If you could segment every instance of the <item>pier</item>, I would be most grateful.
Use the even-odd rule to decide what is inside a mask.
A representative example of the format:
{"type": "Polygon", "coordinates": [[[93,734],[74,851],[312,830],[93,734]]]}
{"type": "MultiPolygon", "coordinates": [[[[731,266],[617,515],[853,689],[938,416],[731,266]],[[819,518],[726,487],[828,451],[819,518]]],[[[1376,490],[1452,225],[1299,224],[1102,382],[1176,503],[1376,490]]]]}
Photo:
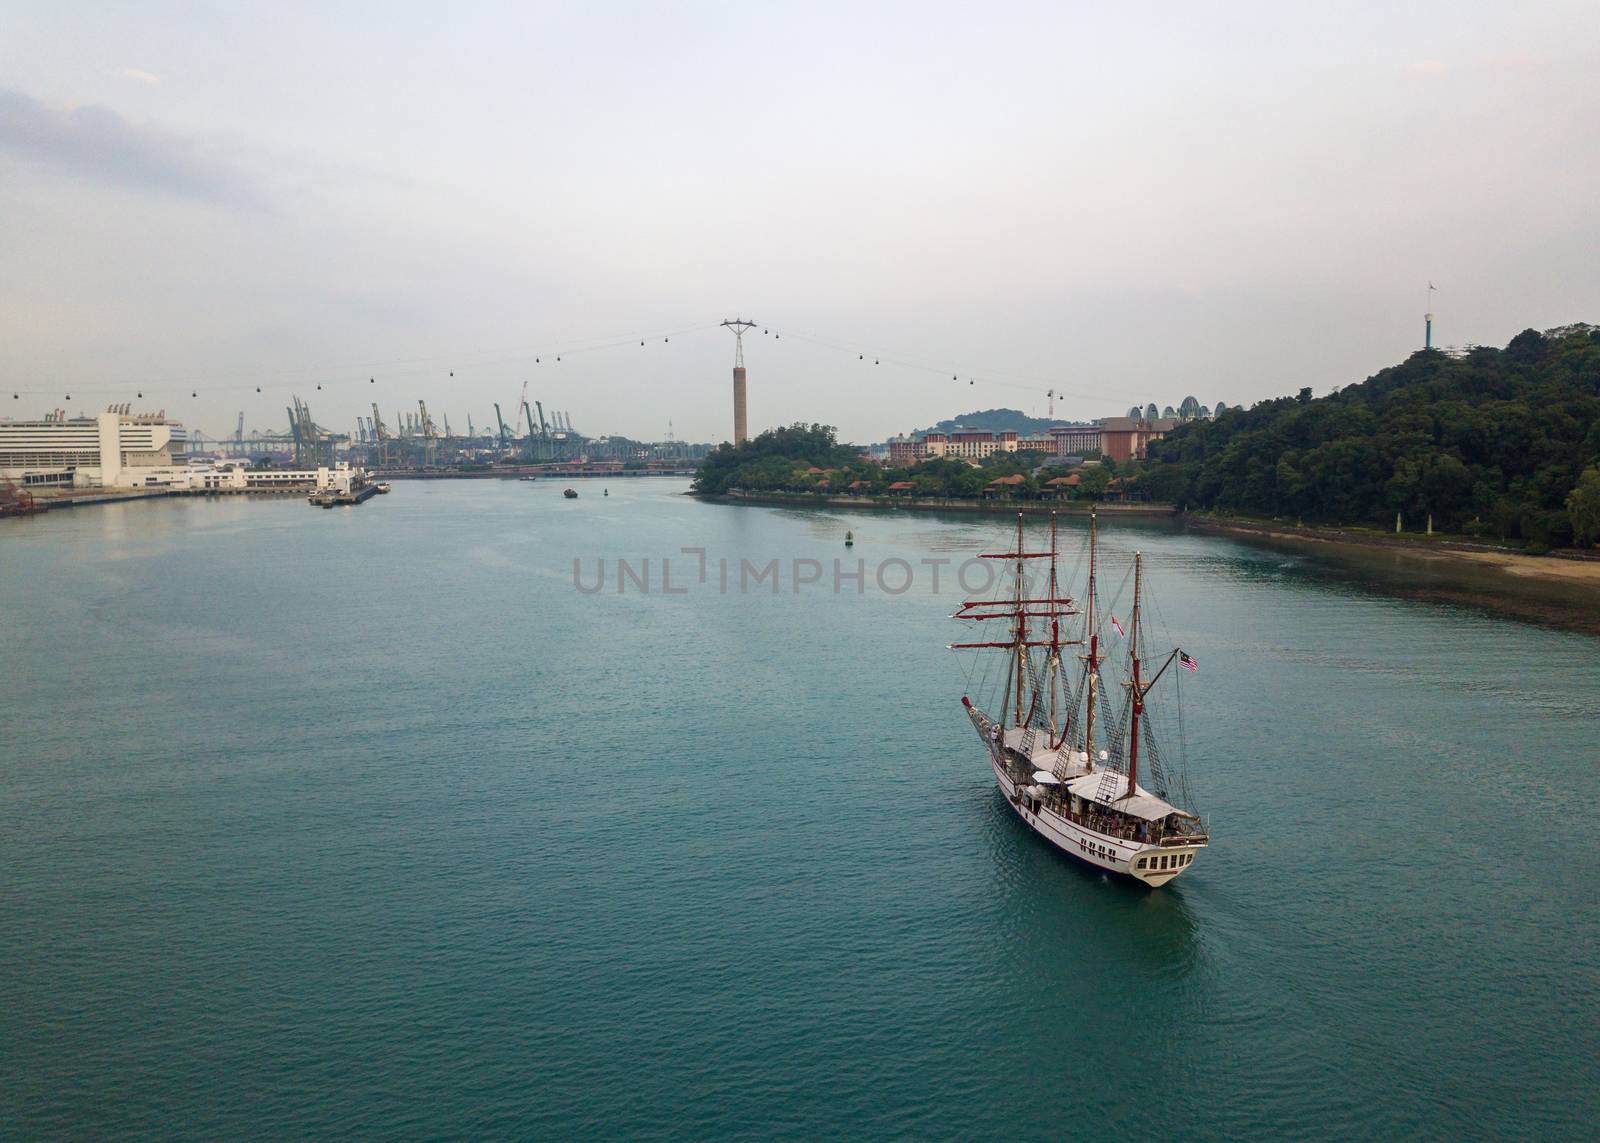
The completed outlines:
{"type": "Polygon", "coordinates": [[[317,491],[308,496],[308,501],[311,505],[326,508],[357,505],[378,494],[380,490],[376,484],[366,483],[356,487],[337,488],[317,491]]]}

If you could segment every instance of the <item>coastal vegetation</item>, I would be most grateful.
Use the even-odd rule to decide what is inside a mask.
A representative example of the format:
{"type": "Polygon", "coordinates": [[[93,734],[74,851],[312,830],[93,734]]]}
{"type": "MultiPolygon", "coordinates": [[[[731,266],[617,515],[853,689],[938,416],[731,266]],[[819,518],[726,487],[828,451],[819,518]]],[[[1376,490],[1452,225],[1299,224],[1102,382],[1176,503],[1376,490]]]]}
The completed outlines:
{"type": "Polygon", "coordinates": [[[1502,349],[1475,347],[1457,355],[1425,349],[1361,382],[1317,399],[1305,388],[1296,395],[1229,410],[1215,420],[1187,422],[1150,446],[1151,462],[1140,479],[1147,495],[1195,510],[1297,519],[1308,522],[1393,527],[1397,518],[1407,530],[1421,531],[1430,519],[1435,530],[1516,541],[1536,550],[1600,540],[1600,329],[1580,324],[1542,333],[1526,329],[1502,349]]]}
{"type": "Polygon", "coordinates": [[[772,492],[957,499],[986,497],[1149,500],[1205,512],[1355,528],[1433,532],[1504,541],[1534,551],[1600,542],[1600,328],[1576,325],[1541,333],[1527,329],[1502,349],[1478,346],[1459,353],[1425,349],[1355,385],[1315,399],[1310,390],[1181,424],[1149,447],[1149,459],[1115,463],[1107,457],[1071,468],[1044,465],[1046,453],[996,453],[976,465],[961,459],[931,458],[901,469],[880,464],[821,424],[798,424],[771,430],[737,447],[725,444],[705,457],[694,486],[697,493],[772,492]]]}
{"type": "MultiPolygon", "coordinates": [[[[902,494],[920,497],[959,499],[981,497],[996,479],[1013,478],[1005,492],[1009,498],[1028,498],[1038,495],[1056,471],[1035,472],[1048,457],[1045,453],[1029,450],[992,455],[975,467],[964,460],[937,458],[925,460],[912,467],[890,468],[864,455],[860,446],[839,443],[833,426],[797,424],[766,431],[738,446],[724,443],[702,461],[693,488],[697,493],[715,495],[733,491],[758,492],[804,492],[858,495],[902,494]]],[[[1085,472],[1086,491],[1101,492],[1115,475],[1108,463],[1085,472]]]]}

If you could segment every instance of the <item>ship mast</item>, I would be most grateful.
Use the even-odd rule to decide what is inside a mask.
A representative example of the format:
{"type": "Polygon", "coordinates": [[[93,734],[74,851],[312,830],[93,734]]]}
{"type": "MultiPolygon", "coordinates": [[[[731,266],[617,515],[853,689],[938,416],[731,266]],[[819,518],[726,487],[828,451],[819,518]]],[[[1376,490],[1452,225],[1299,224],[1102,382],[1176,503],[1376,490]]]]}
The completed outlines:
{"type": "Polygon", "coordinates": [[[1051,636],[1049,658],[1047,666],[1047,684],[1049,688],[1049,729],[1053,745],[1057,730],[1056,713],[1056,683],[1059,670],[1059,637],[1057,569],[1057,513],[1051,512],[1051,538],[1049,584],[1051,636]]]}
{"type": "MultiPolygon", "coordinates": [[[[1059,617],[1077,615],[1069,600],[1058,596],[1054,522],[1052,518],[1052,543],[1050,551],[1027,551],[1024,547],[1023,514],[1017,513],[1016,548],[1013,552],[981,553],[978,558],[1014,561],[1014,582],[1011,593],[998,592],[988,600],[965,600],[952,618],[977,621],[1006,620],[1011,625],[1004,640],[948,644],[950,649],[992,649],[1009,651],[997,722],[1003,726],[1009,721],[1019,729],[1031,721],[1041,706],[1037,687],[1028,676],[1031,648],[1048,648],[1055,674],[1059,674],[1059,617]],[[1042,598],[1030,596],[1026,590],[1026,559],[1051,559],[1051,595],[1042,598]],[[1030,619],[1048,619],[1052,625],[1048,638],[1032,639],[1030,619]]],[[[1052,689],[1050,714],[1053,724],[1055,713],[1052,689]]]]}
{"type": "Polygon", "coordinates": [[[1138,645],[1140,621],[1141,553],[1136,552],[1134,559],[1134,585],[1133,608],[1130,626],[1131,694],[1129,765],[1127,796],[1131,798],[1135,794],[1138,768],[1139,722],[1143,710],[1138,645]]]}
{"type": "Polygon", "coordinates": [[[1097,692],[1098,640],[1094,608],[1096,579],[1097,513],[1091,510],[1086,613],[1086,623],[1089,639],[1089,652],[1087,658],[1085,740],[1084,748],[1087,767],[1092,770],[1094,765],[1093,750],[1093,739],[1095,704],[1097,692]]]}
{"type": "Polygon", "coordinates": [[[1014,725],[1019,728],[1023,725],[1022,705],[1024,664],[1027,642],[1027,626],[1024,605],[1025,554],[1023,544],[1023,517],[1020,511],[1017,515],[1017,540],[1016,545],[1017,561],[1014,591],[1015,614],[1014,643],[1015,708],[1014,725]]]}

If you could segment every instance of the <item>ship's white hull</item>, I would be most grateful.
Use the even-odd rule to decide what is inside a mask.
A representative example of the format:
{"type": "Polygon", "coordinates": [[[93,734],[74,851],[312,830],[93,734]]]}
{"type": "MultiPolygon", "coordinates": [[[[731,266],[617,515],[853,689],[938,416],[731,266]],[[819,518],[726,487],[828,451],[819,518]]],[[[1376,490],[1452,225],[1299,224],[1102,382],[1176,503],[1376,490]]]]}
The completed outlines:
{"type": "Polygon", "coordinates": [[[1062,851],[1096,868],[1130,877],[1153,887],[1163,886],[1189,866],[1200,846],[1164,846],[1128,840],[1100,833],[1074,822],[1033,798],[1011,780],[996,758],[991,754],[991,764],[998,786],[1012,809],[1030,828],[1062,851]]]}

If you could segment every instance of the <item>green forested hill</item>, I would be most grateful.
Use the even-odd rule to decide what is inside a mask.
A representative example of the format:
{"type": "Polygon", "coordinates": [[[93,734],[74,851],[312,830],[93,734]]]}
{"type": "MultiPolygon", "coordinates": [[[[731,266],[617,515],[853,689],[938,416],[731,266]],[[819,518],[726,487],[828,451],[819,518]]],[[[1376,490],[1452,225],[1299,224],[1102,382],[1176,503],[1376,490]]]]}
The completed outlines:
{"type": "Polygon", "coordinates": [[[1521,539],[1535,546],[1558,546],[1600,538],[1600,350],[1600,329],[1579,325],[1549,332],[1523,331],[1503,349],[1476,348],[1459,357],[1424,350],[1360,383],[1315,400],[1307,388],[1298,395],[1229,411],[1213,421],[1189,422],[1150,447],[1152,462],[1143,479],[1149,494],[1189,507],[1244,514],[1297,517],[1313,522],[1392,526],[1398,511],[1408,530],[1421,530],[1429,513],[1439,530],[1521,539]]]}
{"type": "Polygon", "coordinates": [[[1064,422],[1060,420],[1030,416],[1019,410],[1008,408],[995,408],[970,412],[951,419],[943,420],[926,429],[918,430],[914,435],[929,432],[951,432],[961,429],[976,431],[992,431],[1015,430],[1021,433],[1041,433],[1053,426],[1064,422]]]}
{"type": "Polygon", "coordinates": [[[737,446],[725,442],[706,456],[700,465],[694,487],[698,493],[719,494],[734,488],[763,490],[787,488],[794,481],[797,467],[815,466],[825,469],[842,469],[853,462],[864,468],[859,446],[838,443],[833,426],[797,424],[765,431],[737,446]]]}

